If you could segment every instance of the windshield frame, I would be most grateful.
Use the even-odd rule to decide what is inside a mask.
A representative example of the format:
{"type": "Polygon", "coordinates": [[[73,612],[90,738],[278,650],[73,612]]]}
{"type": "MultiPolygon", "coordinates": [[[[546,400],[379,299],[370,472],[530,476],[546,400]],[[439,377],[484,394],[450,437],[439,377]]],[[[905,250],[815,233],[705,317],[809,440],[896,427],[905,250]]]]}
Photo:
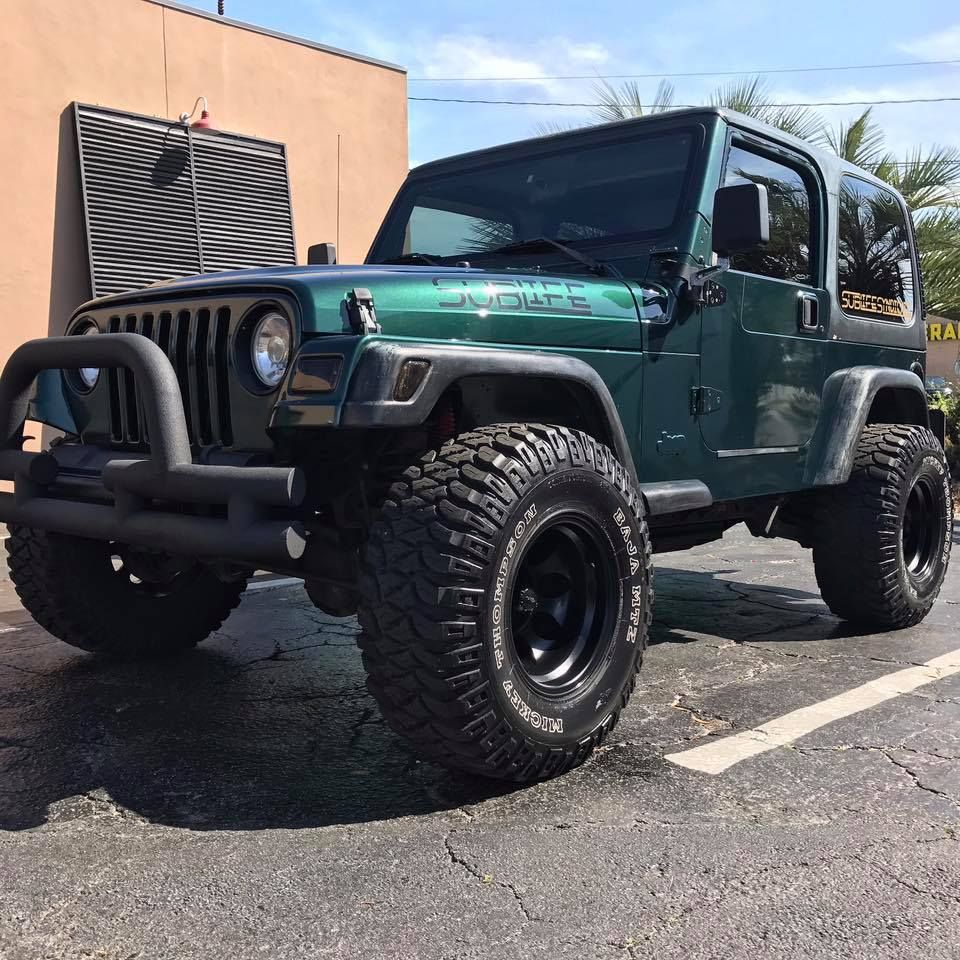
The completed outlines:
{"type": "MultiPolygon", "coordinates": [[[[632,123],[585,129],[550,137],[533,139],[429,164],[411,171],[395,197],[371,245],[364,263],[381,264],[400,253],[391,253],[383,249],[399,216],[409,217],[411,193],[420,193],[425,184],[536,158],[559,156],[575,151],[644,141],[673,134],[690,136],[689,156],[671,223],[656,229],[603,237],[566,239],[558,241],[576,250],[620,250],[674,235],[683,221],[690,216],[691,189],[704,161],[707,132],[703,122],[686,117],[683,122],[655,122],[662,119],[651,117],[632,123]]],[[[517,259],[525,254],[471,251],[448,255],[437,255],[438,262],[448,265],[460,260],[483,262],[493,259],[517,259]]],[[[435,255],[435,251],[421,251],[428,255],[435,255]]]]}

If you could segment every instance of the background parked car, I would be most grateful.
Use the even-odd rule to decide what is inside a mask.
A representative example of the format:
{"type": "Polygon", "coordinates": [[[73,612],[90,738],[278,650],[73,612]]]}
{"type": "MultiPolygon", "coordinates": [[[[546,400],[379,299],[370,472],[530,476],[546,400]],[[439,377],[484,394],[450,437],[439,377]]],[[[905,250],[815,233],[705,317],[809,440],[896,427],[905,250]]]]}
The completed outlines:
{"type": "Polygon", "coordinates": [[[954,395],[955,389],[952,383],[942,376],[928,376],[925,381],[925,387],[927,395],[932,399],[938,396],[942,396],[949,397],[954,395]]]}

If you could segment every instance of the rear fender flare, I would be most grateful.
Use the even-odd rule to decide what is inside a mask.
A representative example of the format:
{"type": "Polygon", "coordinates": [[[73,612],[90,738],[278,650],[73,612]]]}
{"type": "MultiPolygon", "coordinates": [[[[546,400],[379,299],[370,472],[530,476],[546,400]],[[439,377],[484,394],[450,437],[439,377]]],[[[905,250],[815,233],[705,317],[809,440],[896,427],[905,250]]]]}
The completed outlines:
{"type": "Polygon", "coordinates": [[[891,422],[910,423],[929,427],[929,416],[923,383],[916,373],[904,369],[870,366],[859,366],[836,371],[825,380],[817,426],[808,448],[804,477],[804,482],[811,487],[844,484],[850,477],[860,434],[868,422],[888,422],[891,416],[896,418],[891,422]],[[875,406],[884,411],[882,419],[870,415],[875,406]]]}

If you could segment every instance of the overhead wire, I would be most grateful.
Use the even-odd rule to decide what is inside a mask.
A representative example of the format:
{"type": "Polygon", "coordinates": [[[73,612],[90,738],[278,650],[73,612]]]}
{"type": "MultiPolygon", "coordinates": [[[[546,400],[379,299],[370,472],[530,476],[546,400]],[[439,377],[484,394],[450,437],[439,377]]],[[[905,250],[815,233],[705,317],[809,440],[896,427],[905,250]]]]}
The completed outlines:
{"type": "Polygon", "coordinates": [[[425,83],[508,82],[529,82],[554,80],[635,79],[666,79],[771,74],[833,72],[884,69],[891,69],[960,64],[960,59],[942,59],[938,60],[904,61],[883,63],[788,67],[710,71],[665,72],[619,74],[556,75],[477,77],[434,77],[418,76],[408,77],[408,82],[425,83]]]}
{"type": "MultiPolygon", "coordinates": [[[[785,102],[772,102],[752,105],[765,108],[794,107],[868,106],[931,103],[960,102],[960,96],[946,97],[902,98],[879,99],[785,102]]],[[[495,105],[557,107],[594,108],[605,106],[601,103],[580,101],[544,101],[476,98],[408,96],[409,101],[424,102],[495,105]]],[[[703,106],[703,104],[670,104],[670,109],[693,108],[703,106]]],[[[663,109],[663,104],[630,104],[643,109],[663,109]]]]}

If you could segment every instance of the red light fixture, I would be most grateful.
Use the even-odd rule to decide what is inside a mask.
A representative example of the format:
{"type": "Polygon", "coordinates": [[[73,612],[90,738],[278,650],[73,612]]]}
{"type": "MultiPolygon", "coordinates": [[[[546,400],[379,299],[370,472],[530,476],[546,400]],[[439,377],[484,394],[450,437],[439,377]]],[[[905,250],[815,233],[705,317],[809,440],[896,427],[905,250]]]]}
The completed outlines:
{"type": "Polygon", "coordinates": [[[206,98],[200,95],[195,102],[193,109],[190,113],[183,112],[179,118],[180,122],[185,125],[190,125],[191,129],[212,129],[214,125],[211,119],[206,98]],[[202,102],[202,107],[200,117],[191,124],[189,122],[196,112],[202,102]]]}

